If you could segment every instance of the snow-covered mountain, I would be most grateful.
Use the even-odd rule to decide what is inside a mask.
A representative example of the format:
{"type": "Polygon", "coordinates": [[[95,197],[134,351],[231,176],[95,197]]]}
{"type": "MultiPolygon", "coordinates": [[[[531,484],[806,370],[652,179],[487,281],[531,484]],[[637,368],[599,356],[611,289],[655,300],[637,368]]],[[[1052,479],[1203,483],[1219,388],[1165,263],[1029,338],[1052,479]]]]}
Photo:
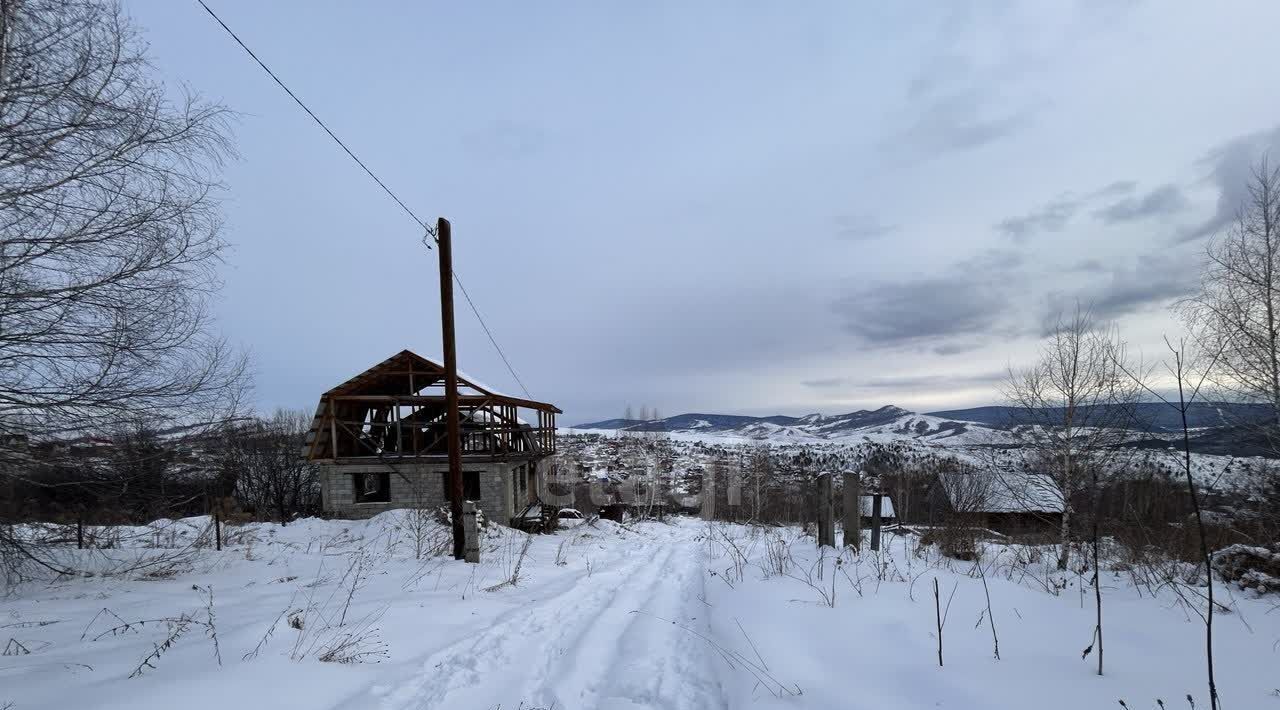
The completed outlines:
{"type": "Polygon", "coordinates": [[[871,439],[875,440],[910,439],[959,445],[1009,443],[1013,437],[1008,431],[984,424],[915,413],[895,406],[886,406],[875,410],[863,410],[837,415],[812,414],[800,417],[777,416],[759,417],[690,413],[649,421],[614,419],[577,425],[573,430],[604,430],[709,435],[775,441],[783,441],[871,439]]]}

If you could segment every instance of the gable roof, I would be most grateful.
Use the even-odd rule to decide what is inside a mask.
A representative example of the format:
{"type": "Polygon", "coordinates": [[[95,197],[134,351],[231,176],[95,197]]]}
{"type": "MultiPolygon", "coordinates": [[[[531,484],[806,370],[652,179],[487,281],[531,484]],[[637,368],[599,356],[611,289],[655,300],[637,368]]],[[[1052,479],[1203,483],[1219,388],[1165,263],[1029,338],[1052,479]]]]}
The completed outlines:
{"type": "Polygon", "coordinates": [[[953,507],[964,512],[985,513],[1062,513],[1064,509],[1064,498],[1061,490],[1052,476],[1040,473],[997,471],[940,472],[939,476],[944,490],[953,507]]]}
{"type": "MultiPolygon", "coordinates": [[[[443,397],[444,365],[405,349],[326,391],[321,398],[323,402],[332,396],[349,395],[410,395],[432,386],[440,386],[440,396],[443,397]]],[[[476,395],[491,397],[500,403],[560,414],[560,409],[549,403],[502,394],[460,371],[458,371],[459,396],[476,395]]]]}
{"type": "MultiPolygon", "coordinates": [[[[435,411],[442,414],[444,409],[444,366],[437,361],[423,357],[407,349],[399,352],[324,392],[321,396],[303,446],[303,457],[312,460],[323,457],[336,458],[337,454],[333,449],[338,446],[331,423],[344,417],[362,419],[372,407],[396,402],[409,402],[421,411],[435,411]]],[[[554,415],[562,412],[552,404],[502,394],[459,371],[458,385],[460,405],[468,410],[464,418],[474,422],[503,409],[510,409],[504,416],[514,424],[528,427],[515,414],[518,408],[534,409],[549,415],[550,426],[554,427],[554,415]]]]}

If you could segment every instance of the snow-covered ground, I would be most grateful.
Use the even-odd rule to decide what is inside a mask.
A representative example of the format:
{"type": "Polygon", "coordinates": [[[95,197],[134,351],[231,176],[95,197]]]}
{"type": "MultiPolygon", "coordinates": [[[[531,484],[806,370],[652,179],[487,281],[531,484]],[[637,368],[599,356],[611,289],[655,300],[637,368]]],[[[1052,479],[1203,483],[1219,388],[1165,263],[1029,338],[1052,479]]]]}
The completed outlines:
{"type": "MultiPolygon", "coordinates": [[[[985,572],[992,605],[989,618],[982,580],[971,563],[947,560],[913,536],[889,535],[885,554],[837,558],[791,528],[754,528],[686,519],[621,525],[603,521],[533,538],[499,527],[486,534],[482,564],[471,565],[439,557],[415,558],[415,532],[436,543],[443,530],[396,511],[366,522],[303,520],[288,525],[256,524],[230,529],[233,542],[220,552],[197,549],[183,570],[23,586],[0,601],[0,647],[12,640],[31,653],[0,656],[0,707],[31,708],[374,708],[916,708],[1108,708],[1124,698],[1130,708],[1186,707],[1185,694],[1207,708],[1201,622],[1171,590],[1136,589],[1127,574],[1104,573],[1106,675],[1095,676],[1095,655],[1080,658],[1092,635],[1094,609],[1073,573],[1059,592],[1027,548],[991,548],[985,572]],[[943,634],[945,667],[938,666],[933,586],[936,577],[944,607],[955,589],[943,634]],[[185,618],[187,631],[155,655],[185,618]],[[1000,661],[994,658],[991,619],[999,636],[1000,661]],[[520,561],[517,583],[503,585],[520,561]]],[[[1220,591],[1232,609],[1215,624],[1218,682],[1226,708],[1280,707],[1280,616],[1275,600],[1220,591]]],[[[151,539],[149,554],[167,554],[197,538],[207,521],[192,518],[151,539]]]]}

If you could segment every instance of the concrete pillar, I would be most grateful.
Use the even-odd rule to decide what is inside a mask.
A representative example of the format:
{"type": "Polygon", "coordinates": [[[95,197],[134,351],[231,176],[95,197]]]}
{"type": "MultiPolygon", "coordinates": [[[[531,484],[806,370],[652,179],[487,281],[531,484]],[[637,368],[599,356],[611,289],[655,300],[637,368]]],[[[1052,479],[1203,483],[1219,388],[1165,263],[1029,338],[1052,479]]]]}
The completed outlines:
{"type": "Polygon", "coordinates": [[[861,484],[859,471],[846,471],[843,475],[843,493],[844,543],[845,547],[853,547],[856,551],[860,551],[860,533],[861,519],[860,506],[861,484]]]}
{"type": "Polygon", "coordinates": [[[469,563],[480,563],[479,532],[476,504],[472,501],[463,501],[464,554],[465,561],[469,563]]]}
{"type": "Polygon", "coordinates": [[[818,493],[817,497],[818,515],[818,544],[834,547],[834,521],[832,476],[828,471],[819,475],[817,479],[818,493]]]}

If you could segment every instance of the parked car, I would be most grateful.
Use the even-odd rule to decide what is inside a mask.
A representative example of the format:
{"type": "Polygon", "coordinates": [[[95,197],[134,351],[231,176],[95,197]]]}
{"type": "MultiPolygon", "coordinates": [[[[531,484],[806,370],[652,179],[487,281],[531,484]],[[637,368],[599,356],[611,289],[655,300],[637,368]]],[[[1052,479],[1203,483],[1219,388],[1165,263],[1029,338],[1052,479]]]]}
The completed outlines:
{"type": "Polygon", "coordinates": [[[572,508],[564,508],[559,510],[557,515],[559,527],[573,527],[584,524],[589,517],[577,510],[572,508]]]}

